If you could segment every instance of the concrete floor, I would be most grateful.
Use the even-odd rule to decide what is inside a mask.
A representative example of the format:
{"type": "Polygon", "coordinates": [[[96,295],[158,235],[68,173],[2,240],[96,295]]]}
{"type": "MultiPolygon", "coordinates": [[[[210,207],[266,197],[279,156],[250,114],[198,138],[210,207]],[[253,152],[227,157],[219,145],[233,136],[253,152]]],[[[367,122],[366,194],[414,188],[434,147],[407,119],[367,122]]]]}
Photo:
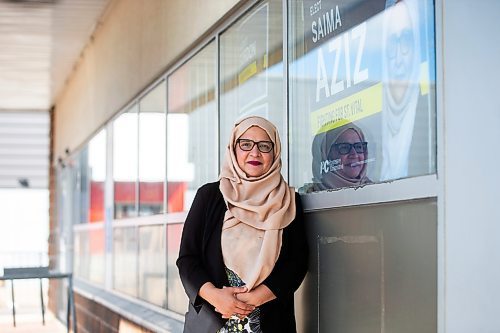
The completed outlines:
{"type": "Polygon", "coordinates": [[[54,316],[51,312],[46,312],[45,317],[45,325],[42,324],[42,317],[39,309],[34,309],[28,313],[24,312],[16,315],[16,327],[13,326],[12,315],[10,312],[4,310],[0,311],[0,332],[5,333],[62,333],[66,332],[66,327],[57,319],[54,316]]]}
{"type": "MultiPolygon", "coordinates": [[[[47,308],[45,315],[45,326],[42,322],[42,318],[39,295],[40,291],[39,280],[24,280],[22,281],[16,281],[15,286],[16,310],[16,328],[13,325],[11,306],[11,291],[9,282],[0,284],[0,333],[62,333],[66,332],[66,328],[64,324],[59,321],[47,308]]],[[[47,304],[48,300],[46,293],[47,287],[44,282],[44,303],[47,304]]]]}

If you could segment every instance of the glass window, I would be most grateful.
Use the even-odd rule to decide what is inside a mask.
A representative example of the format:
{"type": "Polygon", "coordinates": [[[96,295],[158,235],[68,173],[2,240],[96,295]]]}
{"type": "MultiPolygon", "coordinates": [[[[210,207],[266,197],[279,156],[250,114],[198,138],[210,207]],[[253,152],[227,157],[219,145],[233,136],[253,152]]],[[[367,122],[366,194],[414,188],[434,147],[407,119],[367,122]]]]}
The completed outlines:
{"type": "Polygon", "coordinates": [[[179,251],[183,227],[183,224],[167,224],[167,238],[168,250],[167,263],[168,285],[168,309],[183,314],[188,310],[188,300],[181,282],[178,269],[176,265],[176,261],[179,255],[179,251]]]}
{"type": "Polygon", "coordinates": [[[350,0],[342,2],[303,0],[290,2],[289,23],[289,101],[291,117],[290,137],[292,150],[290,157],[292,168],[290,173],[291,183],[306,192],[340,188],[434,173],[436,169],[435,108],[435,62],[433,1],[404,0],[399,2],[382,0],[368,1],[350,0]]]}
{"type": "Polygon", "coordinates": [[[167,199],[169,212],[178,212],[188,210],[198,188],[205,183],[217,180],[217,108],[215,98],[216,51],[214,42],[212,42],[177,70],[168,78],[167,159],[167,199]]]}
{"type": "Polygon", "coordinates": [[[140,101],[139,106],[140,110],[139,117],[139,215],[143,216],[148,215],[157,214],[164,211],[164,190],[165,168],[165,132],[166,128],[165,123],[166,89],[165,81],[152,90],[140,101]]]}
{"type": "MultiPolygon", "coordinates": [[[[282,139],[285,133],[286,125],[286,115],[283,102],[283,29],[282,6],[281,1],[270,0],[263,3],[241,18],[221,35],[220,40],[220,137],[221,161],[233,126],[237,120],[250,115],[259,115],[273,122],[278,129],[282,139]]],[[[285,140],[282,149],[284,162],[288,161],[286,155],[287,149],[285,140]]]]}
{"type": "Polygon", "coordinates": [[[162,307],[166,307],[166,243],[165,245],[166,236],[165,227],[162,225],[155,225],[153,226],[143,226],[139,227],[139,298],[162,307]]]}
{"type": "Polygon", "coordinates": [[[104,221],[104,187],[106,175],[106,130],[104,129],[91,139],[88,145],[88,150],[87,154],[88,158],[88,166],[87,177],[90,181],[89,196],[89,209],[88,218],[89,222],[97,222],[104,221]]]}
{"type": "Polygon", "coordinates": [[[121,227],[113,229],[113,285],[114,289],[135,297],[139,296],[138,295],[138,235],[137,226],[131,227],[121,227]]]}
{"type": "Polygon", "coordinates": [[[138,161],[138,118],[137,105],[135,105],[126,112],[121,114],[113,123],[113,171],[114,193],[114,215],[116,219],[137,216],[137,209],[136,205],[137,191],[138,161]]]}

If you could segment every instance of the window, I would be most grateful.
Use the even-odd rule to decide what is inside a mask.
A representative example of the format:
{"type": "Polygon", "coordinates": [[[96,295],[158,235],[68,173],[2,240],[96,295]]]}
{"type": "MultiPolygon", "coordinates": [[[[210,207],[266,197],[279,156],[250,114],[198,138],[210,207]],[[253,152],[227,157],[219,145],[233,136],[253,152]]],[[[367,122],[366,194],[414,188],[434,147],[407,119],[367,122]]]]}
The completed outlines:
{"type": "Polygon", "coordinates": [[[121,114],[113,123],[113,171],[114,193],[114,217],[117,219],[137,216],[137,187],[138,165],[138,106],[134,104],[128,111],[121,114]]]}
{"type": "Polygon", "coordinates": [[[165,129],[166,83],[162,82],[141,99],[139,106],[140,110],[139,115],[139,215],[143,216],[161,213],[164,211],[164,190],[165,168],[165,129]]]}
{"type": "Polygon", "coordinates": [[[167,199],[169,212],[179,212],[188,210],[198,188],[205,183],[217,180],[217,112],[215,100],[216,72],[216,54],[215,43],[211,42],[187,62],[168,77],[167,156],[167,199]]]}
{"type": "Polygon", "coordinates": [[[351,1],[341,3],[330,1],[304,1],[290,2],[289,11],[289,97],[291,120],[290,134],[292,151],[290,155],[291,169],[291,184],[298,187],[304,192],[318,191],[366,184],[434,173],[436,169],[435,108],[435,74],[434,21],[432,1],[403,0],[395,4],[384,1],[351,1]]]}
{"type": "Polygon", "coordinates": [[[104,221],[104,185],[106,177],[106,130],[104,129],[91,139],[88,145],[88,178],[90,181],[89,196],[90,200],[89,205],[88,222],[99,222],[104,221]]]}
{"type": "MultiPolygon", "coordinates": [[[[281,1],[268,1],[261,4],[242,17],[226,31],[221,34],[220,41],[220,112],[221,118],[220,139],[221,161],[223,160],[225,151],[234,123],[238,120],[251,115],[262,116],[275,124],[282,138],[285,133],[286,125],[286,113],[284,109],[283,76],[283,31],[282,6],[281,1]]],[[[282,148],[282,159],[286,163],[286,140],[282,148]]]]}

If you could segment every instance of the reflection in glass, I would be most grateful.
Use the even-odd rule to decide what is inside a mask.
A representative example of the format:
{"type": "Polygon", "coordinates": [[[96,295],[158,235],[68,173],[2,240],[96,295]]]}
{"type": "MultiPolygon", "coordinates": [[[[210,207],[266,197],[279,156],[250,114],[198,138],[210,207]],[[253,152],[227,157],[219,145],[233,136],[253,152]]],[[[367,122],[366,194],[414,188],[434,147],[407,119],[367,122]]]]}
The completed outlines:
{"type": "Polygon", "coordinates": [[[74,245],[74,265],[73,269],[75,276],[85,280],[89,279],[90,258],[88,255],[89,251],[88,246],[88,233],[83,230],[78,231],[74,231],[73,239],[74,245]]]}
{"type": "Polygon", "coordinates": [[[132,296],[137,297],[138,295],[138,288],[137,284],[138,280],[137,274],[138,270],[138,255],[137,251],[138,247],[137,231],[137,227],[121,227],[113,229],[113,285],[114,289],[132,296]]]}
{"type": "Polygon", "coordinates": [[[90,181],[90,198],[88,218],[90,222],[104,221],[104,184],[106,176],[106,130],[102,129],[96,136],[91,139],[88,145],[88,167],[87,176],[90,181]]]}
{"type": "MultiPolygon", "coordinates": [[[[259,115],[274,123],[283,138],[286,124],[286,112],[284,112],[283,99],[283,31],[282,5],[280,1],[270,0],[263,3],[235,22],[231,27],[221,34],[220,41],[220,113],[221,117],[220,140],[220,150],[224,152],[234,123],[238,120],[250,115],[259,115]]],[[[282,160],[287,161],[286,148],[282,153],[282,160]]],[[[286,166],[282,171],[286,175],[286,166]]],[[[221,160],[225,157],[220,155],[221,160]]]]}
{"type": "Polygon", "coordinates": [[[90,281],[94,283],[103,285],[104,283],[105,272],[104,249],[104,223],[95,223],[87,229],[74,230],[74,270],[75,276],[90,281]]]}
{"type": "Polygon", "coordinates": [[[302,187],[299,191],[304,192],[318,191],[346,187],[363,185],[371,182],[367,175],[368,163],[372,161],[369,157],[369,151],[370,143],[366,141],[365,135],[361,129],[353,123],[349,123],[345,125],[319,134],[314,137],[312,150],[313,154],[312,168],[313,170],[313,184],[302,187]]]}
{"type": "Polygon", "coordinates": [[[217,112],[215,100],[215,87],[216,81],[215,74],[216,62],[215,43],[213,41],[171,75],[168,79],[168,99],[167,162],[167,200],[169,212],[188,211],[196,191],[203,183],[217,180],[217,112]]]}
{"type": "Polygon", "coordinates": [[[137,216],[137,211],[136,205],[137,191],[136,184],[138,172],[138,123],[137,104],[113,121],[113,170],[114,192],[114,215],[116,219],[137,216]]]}
{"type": "Polygon", "coordinates": [[[184,291],[176,264],[179,253],[180,244],[183,227],[183,224],[167,224],[167,234],[168,254],[167,261],[168,283],[168,309],[183,314],[188,310],[188,299],[184,291]]]}
{"type": "Polygon", "coordinates": [[[88,248],[89,252],[83,255],[88,257],[90,261],[89,268],[89,281],[99,284],[103,285],[105,276],[105,252],[104,223],[98,223],[92,228],[88,230],[88,239],[89,243],[88,248]]]}
{"type": "Polygon", "coordinates": [[[140,110],[139,117],[139,215],[141,216],[157,214],[163,212],[164,196],[165,162],[165,121],[166,87],[164,81],[152,90],[140,101],[139,106],[140,110]]]}
{"type": "Polygon", "coordinates": [[[166,307],[166,269],[165,264],[166,260],[165,227],[162,225],[154,226],[145,226],[139,227],[139,298],[147,301],[151,303],[162,307],[166,307]]]}
{"type": "MultiPolygon", "coordinates": [[[[339,131],[353,122],[362,131],[368,145],[369,157],[365,176],[374,182],[435,173],[435,66],[433,2],[412,0],[392,1],[379,0],[367,1],[349,0],[344,2],[304,0],[289,2],[289,74],[290,138],[292,148],[290,178],[291,184],[298,187],[313,182],[318,184],[317,163],[326,157],[321,142],[332,131],[339,131]]],[[[358,173],[359,182],[338,183],[314,189],[319,190],[363,185],[362,176],[358,173]]]]}

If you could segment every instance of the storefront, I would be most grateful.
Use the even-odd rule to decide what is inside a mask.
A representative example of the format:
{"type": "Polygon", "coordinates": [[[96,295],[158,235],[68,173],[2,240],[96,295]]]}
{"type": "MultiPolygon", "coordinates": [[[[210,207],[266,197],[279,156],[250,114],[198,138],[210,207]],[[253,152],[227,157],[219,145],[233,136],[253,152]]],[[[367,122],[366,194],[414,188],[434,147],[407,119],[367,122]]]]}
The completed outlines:
{"type": "MultiPolygon", "coordinates": [[[[175,266],[183,223],[198,186],[217,179],[221,160],[234,121],[248,115],[261,115],[275,123],[283,140],[283,176],[301,194],[306,211],[311,258],[308,275],[296,297],[299,332],[444,332],[460,317],[448,305],[444,287],[457,281],[448,271],[446,252],[458,250],[455,243],[462,231],[454,236],[445,233],[445,212],[463,200],[450,194],[445,182],[446,167],[445,92],[455,87],[444,85],[444,39],[454,42],[457,37],[442,19],[461,14],[460,7],[427,0],[390,0],[294,1],[271,0],[245,2],[225,1],[215,8],[190,4],[150,2],[138,11],[138,3],[124,1],[115,4],[55,107],[55,167],[57,171],[57,229],[51,235],[57,240],[58,268],[74,271],[81,306],[78,314],[88,320],[82,306],[85,298],[106,307],[107,302],[98,302],[107,294],[149,308],[180,326],[188,304],[175,266]],[[204,21],[189,28],[188,23],[204,17],[204,21]],[[116,30],[127,23],[140,27],[116,30]],[[85,129],[76,130],[79,120],[85,129]],[[70,154],[62,157],[67,146],[70,154]]],[[[169,330],[144,318],[137,319],[119,307],[109,309],[128,322],[152,330],[169,330]]]]}

